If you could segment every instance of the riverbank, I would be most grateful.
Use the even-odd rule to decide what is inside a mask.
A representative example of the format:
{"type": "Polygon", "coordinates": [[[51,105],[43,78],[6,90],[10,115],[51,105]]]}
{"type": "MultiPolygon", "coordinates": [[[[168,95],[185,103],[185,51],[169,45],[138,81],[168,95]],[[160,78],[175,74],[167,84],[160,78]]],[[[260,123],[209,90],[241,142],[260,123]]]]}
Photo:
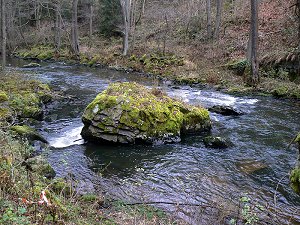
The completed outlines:
{"type": "Polygon", "coordinates": [[[105,200],[103,196],[92,193],[80,194],[76,192],[76,182],[70,178],[68,179],[57,178],[53,179],[47,179],[38,170],[32,170],[31,164],[27,164],[28,160],[35,150],[25,140],[20,140],[7,131],[0,130],[0,140],[1,144],[0,149],[0,192],[1,196],[0,203],[0,224],[93,224],[133,224],[136,222],[140,224],[175,224],[183,224],[183,223],[171,217],[161,210],[147,205],[128,205],[124,202],[118,201],[113,202],[105,200]]]}
{"type": "Polygon", "coordinates": [[[44,61],[60,61],[69,64],[78,64],[90,67],[106,67],[111,69],[129,72],[135,72],[162,80],[170,81],[176,84],[185,85],[199,85],[206,86],[229,93],[246,95],[251,94],[257,95],[272,96],[282,98],[300,99],[300,85],[296,82],[290,81],[289,73],[283,70],[275,71],[271,68],[261,70],[261,78],[258,87],[252,87],[247,84],[245,70],[246,64],[244,64],[245,60],[239,60],[213,66],[200,65],[189,60],[184,57],[169,53],[151,53],[141,54],[138,50],[129,56],[122,56],[120,53],[119,45],[115,43],[115,49],[113,45],[107,50],[97,49],[94,47],[83,47],[79,58],[73,56],[68,49],[62,49],[58,52],[51,46],[36,46],[26,49],[19,49],[13,55],[27,60],[44,61]],[[242,74],[239,72],[242,70],[242,74]]]}
{"type": "Polygon", "coordinates": [[[129,205],[125,202],[108,200],[104,196],[93,193],[80,194],[76,188],[76,181],[69,177],[63,178],[53,178],[56,174],[44,157],[47,152],[48,146],[44,145],[42,153],[37,151],[28,141],[32,142],[34,140],[27,140],[26,137],[22,132],[28,130],[32,131],[34,129],[24,126],[12,126],[18,124],[23,125],[37,119],[41,120],[43,118],[45,105],[54,99],[55,95],[47,85],[35,80],[26,79],[23,75],[10,71],[1,77],[0,100],[0,144],[0,215],[0,224],[89,224],[132,224],[136,222],[143,224],[175,224],[184,224],[158,208],[141,204],[139,205],[129,205]],[[18,130],[22,129],[21,136],[18,130]]]}

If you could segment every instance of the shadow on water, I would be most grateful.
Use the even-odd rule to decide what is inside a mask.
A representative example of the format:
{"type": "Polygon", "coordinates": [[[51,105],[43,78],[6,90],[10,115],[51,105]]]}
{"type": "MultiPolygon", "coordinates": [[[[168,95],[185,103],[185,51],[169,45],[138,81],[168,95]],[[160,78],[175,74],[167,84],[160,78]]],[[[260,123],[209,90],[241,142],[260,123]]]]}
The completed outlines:
{"type": "MultiPolygon", "coordinates": [[[[41,67],[32,69],[16,68],[21,72],[48,83],[68,96],[72,96],[70,101],[55,102],[54,107],[50,108],[45,120],[36,126],[53,146],[48,153],[48,158],[59,176],[64,176],[70,172],[82,181],[82,186],[92,190],[96,184],[101,183],[103,188],[111,195],[133,201],[160,201],[193,203],[228,204],[228,208],[238,205],[240,197],[248,193],[252,200],[262,205],[269,207],[270,214],[264,219],[277,218],[276,224],[287,224],[291,218],[292,224],[300,224],[299,211],[300,198],[291,189],[288,184],[288,173],[294,165],[297,155],[296,148],[285,149],[293,137],[300,129],[299,125],[300,117],[300,105],[290,101],[264,97],[251,97],[234,96],[207,89],[193,88],[186,86],[175,87],[132,73],[127,73],[108,70],[65,65],[58,63],[46,63],[41,67]],[[147,86],[160,85],[163,90],[169,94],[191,104],[209,107],[216,105],[234,106],[245,114],[237,117],[226,117],[214,113],[210,114],[213,121],[213,135],[229,138],[235,145],[224,150],[205,148],[202,135],[185,137],[181,143],[165,145],[141,146],[111,146],[86,143],[79,139],[82,126],[80,117],[84,108],[98,93],[106,88],[109,83],[117,81],[136,81],[147,86]]],[[[159,205],[183,218],[193,224],[211,224],[209,211],[205,210],[200,220],[193,220],[195,211],[191,214],[191,209],[184,208],[179,211],[175,207],[159,205]]],[[[19,61],[17,66],[21,66],[29,62],[19,61]]]]}

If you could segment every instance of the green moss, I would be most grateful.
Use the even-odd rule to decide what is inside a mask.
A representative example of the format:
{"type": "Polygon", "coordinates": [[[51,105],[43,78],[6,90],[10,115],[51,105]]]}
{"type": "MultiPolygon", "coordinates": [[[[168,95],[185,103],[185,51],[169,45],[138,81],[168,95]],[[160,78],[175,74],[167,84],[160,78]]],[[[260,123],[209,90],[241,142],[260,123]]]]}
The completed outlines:
{"type": "Polygon", "coordinates": [[[8,108],[4,107],[0,107],[0,122],[1,120],[4,121],[10,116],[10,110],[8,108]]]}
{"type": "Polygon", "coordinates": [[[289,93],[289,88],[285,86],[280,86],[278,87],[272,91],[272,94],[277,97],[283,97],[288,95],[289,93]]]}
{"type": "Polygon", "coordinates": [[[46,51],[41,53],[37,55],[37,58],[40,60],[48,60],[53,58],[54,52],[55,51],[49,50],[51,51],[46,51]]]}
{"type": "Polygon", "coordinates": [[[19,135],[26,138],[30,141],[38,140],[44,142],[44,143],[48,143],[36,130],[26,125],[14,125],[16,126],[12,126],[10,129],[15,132],[19,135]]]}
{"type": "Polygon", "coordinates": [[[7,96],[6,92],[2,91],[0,91],[0,103],[5,102],[9,100],[8,95],[7,96]]]}
{"type": "Polygon", "coordinates": [[[75,191],[70,183],[61,178],[58,178],[54,180],[51,187],[52,187],[52,190],[57,194],[64,194],[66,196],[70,196],[75,191]]]}
{"type": "Polygon", "coordinates": [[[241,59],[239,60],[235,60],[226,64],[225,67],[229,68],[228,69],[236,71],[236,74],[240,76],[242,76],[244,73],[249,64],[248,60],[246,59],[241,59]]]}
{"type": "Polygon", "coordinates": [[[82,118],[85,124],[89,124],[95,119],[93,123],[95,125],[104,132],[112,134],[120,129],[127,130],[129,128],[134,130],[142,136],[151,137],[163,137],[166,135],[175,136],[179,136],[181,131],[186,132],[190,132],[210,128],[210,120],[208,111],[201,107],[189,106],[183,103],[168,97],[160,91],[152,91],[136,83],[124,82],[126,83],[116,83],[112,84],[104,91],[97,96],[86,108],[82,118]],[[100,121],[97,115],[101,115],[102,119],[100,121]],[[114,128],[108,127],[106,126],[111,126],[114,128]]]}
{"type": "Polygon", "coordinates": [[[300,132],[295,139],[295,142],[299,144],[300,146],[300,132]]]}
{"type": "Polygon", "coordinates": [[[83,200],[85,202],[95,202],[98,198],[98,196],[94,194],[85,194],[81,196],[81,200],[83,200]]]}
{"type": "Polygon", "coordinates": [[[43,112],[42,109],[42,103],[47,103],[52,100],[52,94],[48,85],[47,84],[43,84],[39,81],[29,80],[25,80],[17,76],[10,76],[6,77],[0,85],[0,89],[1,89],[5,92],[9,93],[9,97],[7,96],[8,101],[8,105],[10,109],[10,111],[14,111],[15,116],[37,118],[41,118],[43,112]]]}
{"type": "Polygon", "coordinates": [[[300,194],[300,168],[295,168],[291,171],[290,178],[291,186],[294,191],[299,194],[300,194]]]}
{"type": "Polygon", "coordinates": [[[34,129],[30,127],[25,125],[21,126],[19,125],[15,125],[17,126],[12,126],[11,129],[12,130],[16,132],[21,135],[25,135],[28,134],[37,132],[34,130],[36,129],[34,129]]]}

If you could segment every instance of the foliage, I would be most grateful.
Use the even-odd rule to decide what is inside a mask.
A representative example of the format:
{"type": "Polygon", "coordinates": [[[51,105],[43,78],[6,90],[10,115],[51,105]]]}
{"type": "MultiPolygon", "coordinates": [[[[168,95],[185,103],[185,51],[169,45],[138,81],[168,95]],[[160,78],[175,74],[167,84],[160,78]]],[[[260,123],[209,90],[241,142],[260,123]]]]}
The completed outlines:
{"type": "Polygon", "coordinates": [[[259,204],[254,203],[248,195],[246,192],[239,200],[240,202],[240,209],[238,210],[242,211],[238,214],[242,217],[240,218],[231,218],[229,222],[232,225],[234,225],[241,224],[237,222],[241,220],[242,220],[243,223],[251,225],[258,224],[259,220],[260,220],[259,215],[259,213],[265,211],[265,207],[259,204]]]}

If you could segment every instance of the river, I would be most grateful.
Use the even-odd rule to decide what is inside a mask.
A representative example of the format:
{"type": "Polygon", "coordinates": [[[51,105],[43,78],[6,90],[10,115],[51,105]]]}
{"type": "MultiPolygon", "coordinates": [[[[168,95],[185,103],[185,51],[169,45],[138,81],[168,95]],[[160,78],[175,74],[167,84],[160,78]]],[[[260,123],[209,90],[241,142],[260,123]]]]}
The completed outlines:
{"type": "MultiPolygon", "coordinates": [[[[191,224],[223,224],[229,221],[234,215],[228,211],[236,211],[237,207],[242,207],[238,200],[244,196],[249,196],[251,207],[263,205],[266,209],[257,213],[261,224],[300,224],[300,198],[289,186],[288,174],[295,164],[297,153],[295,145],[287,150],[287,146],[296,133],[300,131],[300,106],[299,102],[256,96],[240,96],[230,95],[210,89],[198,87],[178,86],[146,77],[136,73],[128,73],[98,68],[89,68],[81,66],[69,66],[62,63],[44,63],[38,68],[24,68],[20,66],[29,63],[21,60],[11,60],[12,67],[32,78],[42,80],[69,97],[62,101],[55,102],[47,109],[48,113],[43,121],[34,125],[44,135],[52,147],[44,152],[59,177],[63,177],[72,174],[79,182],[78,187],[84,192],[101,191],[107,195],[133,202],[139,201],[153,202],[168,202],[181,203],[177,205],[157,204],[157,206],[175,214],[191,224]],[[113,146],[84,143],[80,136],[80,132],[82,127],[81,116],[84,109],[87,105],[96,95],[107,87],[109,83],[119,81],[135,81],[150,87],[158,86],[171,96],[192,104],[208,107],[215,105],[225,105],[232,106],[243,112],[242,116],[224,116],[213,113],[210,114],[213,122],[212,134],[228,138],[233,142],[234,146],[224,150],[206,148],[202,141],[204,136],[198,135],[184,137],[181,143],[147,146],[113,146]],[[193,203],[198,206],[187,206],[193,203]]],[[[253,209],[250,213],[258,211],[253,209]]]]}

